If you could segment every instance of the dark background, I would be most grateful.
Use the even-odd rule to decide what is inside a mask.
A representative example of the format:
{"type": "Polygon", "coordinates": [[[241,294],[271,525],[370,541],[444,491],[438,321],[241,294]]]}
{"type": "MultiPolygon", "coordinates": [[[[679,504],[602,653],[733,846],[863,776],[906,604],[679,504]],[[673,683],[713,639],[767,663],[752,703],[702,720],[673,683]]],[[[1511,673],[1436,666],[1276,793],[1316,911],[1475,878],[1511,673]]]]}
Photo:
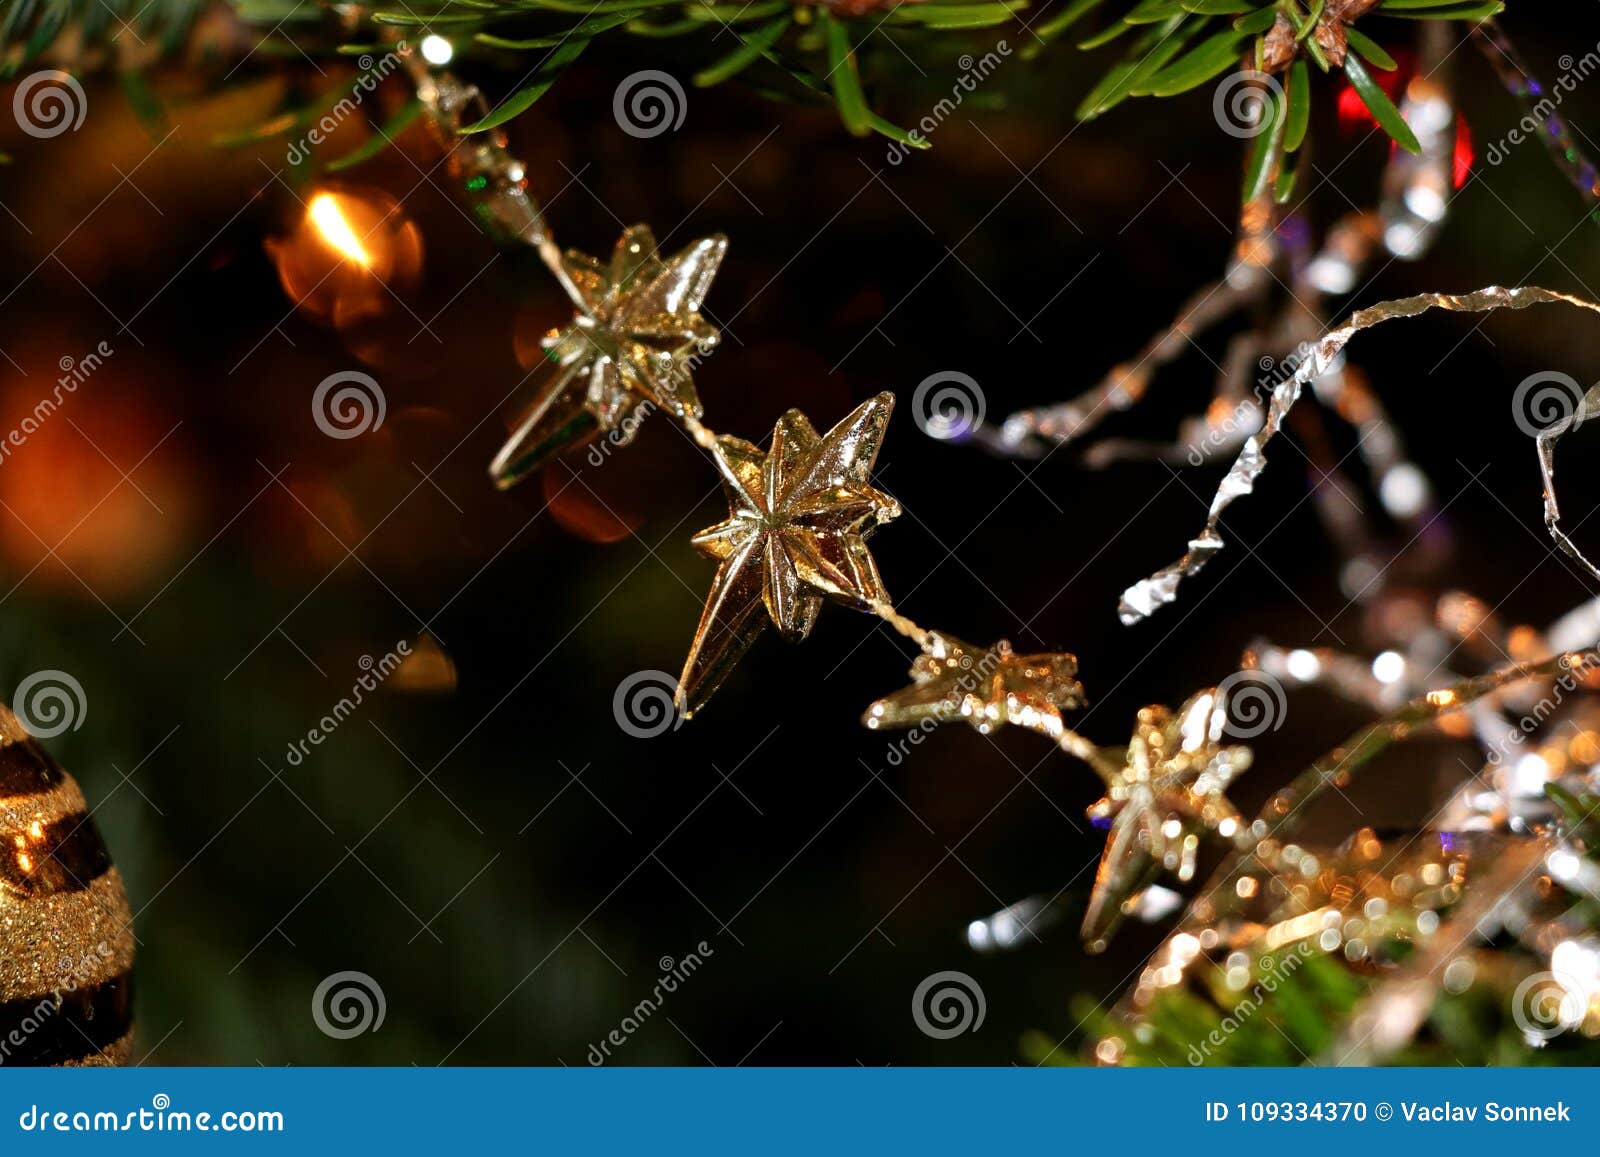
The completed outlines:
{"type": "MultiPolygon", "coordinates": [[[[632,739],[613,719],[613,690],[637,670],[678,671],[714,568],[687,541],[725,512],[703,455],[663,419],[547,504],[565,474],[497,494],[485,480],[524,350],[569,310],[531,254],[500,251],[461,213],[422,133],[342,181],[400,199],[424,239],[422,276],[372,327],[342,334],[295,312],[263,241],[288,234],[299,211],[281,145],[219,151],[210,137],[266,119],[288,88],[281,63],[255,59],[218,90],[221,69],[187,69],[158,81],[169,121],[146,128],[107,82],[89,84],[90,114],[79,133],[33,142],[6,125],[0,333],[11,425],[50,387],[57,362],[109,340],[116,352],[43,431],[0,465],[0,657],[7,686],[45,667],[70,671],[87,691],[85,725],[50,743],[90,796],[138,912],[141,1047],[161,1063],[585,1063],[585,1053],[652,991],[661,957],[682,958],[704,939],[715,954],[624,1047],[615,1063],[1013,1063],[1029,1030],[1077,1055],[1073,997],[1114,998],[1159,933],[1129,926],[1104,957],[1087,957],[1074,934],[1102,840],[1082,817],[1096,782],[1036,735],[947,728],[892,765],[889,736],[860,728],[860,710],[904,681],[911,647],[873,619],[832,607],[801,648],[766,636],[698,719],[657,739],[632,739]],[[380,693],[299,767],[284,752],[356,682],[358,663],[427,628],[455,663],[453,694],[380,693]],[[390,407],[382,429],[351,442],[324,438],[311,422],[310,392],[328,373],[363,366],[381,381],[390,407]],[[919,1033],[909,1007],[918,982],[945,968],[970,972],[988,997],[982,1029],[945,1042],[919,1033]],[[1025,951],[981,958],[965,947],[965,923],[1032,893],[1062,894],[1067,918],[1025,951]],[[321,978],[351,968],[374,976],[387,998],[382,1029],[344,1042],[318,1032],[309,1005],[321,978]]],[[[798,405],[822,428],[877,390],[900,396],[878,479],[907,509],[872,542],[890,592],[911,617],[965,638],[1077,652],[1092,705],[1075,723],[1098,742],[1121,741],[1141,704],[1178,701],[1231,672],[1251,639],[1369,649],[1335,578],[1339,557],[1308,502],[1305,458],[1281,446],[1258,494],[1227,522],[1231,548],[1172,610],[1131,631],[1114,617],[1122,587],[1181,552],[1221,472],[1134,464],[1091,473],[1069,452],[1021,465],[924,438],[909,419],[910,391],[932,372],[960,370],[980,382],[991,417],[1075,393],[1135,350],[1229,254],[1240,147],[1215,129],[1206,90],[1074,128],[1070,109],[1106,61],[1061,45],[1030,64],[1014,57],[935,134],[932,152],[890,167],[883,141],[850,139],[828,109],[769,104],[739,86],[691,92],[683,128],[648,142],[623,134],[610,114],[618,80],[644,66],[686,75],[697,62],[622,41],[573,69],[512,131],[561,241],[604,254],[624,222],[651,221],[667,251],[719,229],[734,243],[706,307],[726,337],[697,378],[712,427],[763,442],[780,412],[798,405]]],[[[1542,624],[1595,591],[1548,551],[1533,444],[1511,424],[1510,390],[1536,369],[1595,380],[1597,318],[1553,308],[1509,318],[1430,317],[1359,338],[1352,348],[1437,488],[1454,551],[1406,581],[1471,590],[1513,620],[1542,624]]],[[[1386,267],[1355,305],[1420,291],[1530,282],[1587,294],[1600,280],[1600,231],[1535,143],[1474,172],[1430,257],[1386,267]]],[[[1334,841],[1360,823],[1405,827],[1471,762],[1471,749],[1421,746],[1391,761],[1315,826],[1334,841]]],[[[1386,144],[1337,125],[1328,81],[1314,124],[1318,189],[1301,210],[1316,227],[1373,198],[1386,144]]],[[[1305,692],[1234,795],[1247,809],[1365,718],[1358,709],[1305,692]]],[[[889,113],[915,121],[997,33],[918,50],[926,81],[896,65],[881,73],[889,113]]],[[[1204,405],[1213,371],[1197,354],[1162,376],[1149,404],[1107,429],[1158,437],[1204,405]]],[[[1521,114],[1470,45],[1452,59],[1479,152],[1521,114]]],[[[1600,21],[1558,26],[1531,15],[1506,22],[1538,70],[1595,47],[1600,21]]],[[[1587,446],[1575,439],[1565,457],[1570,524],[1595,505],[1587,446]]],[[[1600,95],[1582,87],[1561,110],[1579,129],[1600,125],[1600,95]]],[[[468,69],[495,95],[514,78],[468,69]]]]}

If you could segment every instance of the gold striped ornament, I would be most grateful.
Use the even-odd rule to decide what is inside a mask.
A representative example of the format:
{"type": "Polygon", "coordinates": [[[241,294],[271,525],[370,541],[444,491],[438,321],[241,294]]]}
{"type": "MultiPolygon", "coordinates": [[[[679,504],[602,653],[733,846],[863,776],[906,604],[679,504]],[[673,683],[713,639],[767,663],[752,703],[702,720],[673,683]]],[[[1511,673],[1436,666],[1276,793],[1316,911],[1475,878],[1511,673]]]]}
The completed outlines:
{"type": "Polygon", "coordinates": [[[0,1065],[112,1065],[127,1062],[132,1048],[132,969],[134,958],[132,918],[121,877],[93,822],[79,786],[30,735],[12,712],[0,705],[0,1065]]]}

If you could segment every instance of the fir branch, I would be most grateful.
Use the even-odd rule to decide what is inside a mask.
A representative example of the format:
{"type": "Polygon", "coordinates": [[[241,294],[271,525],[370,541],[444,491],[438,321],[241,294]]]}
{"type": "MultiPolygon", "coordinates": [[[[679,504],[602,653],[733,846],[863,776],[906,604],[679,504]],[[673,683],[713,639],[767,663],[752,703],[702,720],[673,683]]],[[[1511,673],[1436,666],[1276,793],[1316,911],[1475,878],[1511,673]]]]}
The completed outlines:
{"type": "MultiPolygon", "coordinates": [[[[909,135],[876,112],[868,92],[874,69],[864,54],[895,40],[914,42],[1007,24],[1030,0],[830,0],[824,4],[783,0],[728,5],[708,0],[478,0],[441,0],[435,3],[376,10],[371,18],[375,24],[406,30],[408,35],[432,34],[446,37],[458,53],[538,54],[536,83],[518,93],[510,104],[520,113],[555,81],[577,52],[561,51],[572,43],[631,36],[659,39],[690,39],[717,45],[714,53],[691,41],[686,51],[698,57],[692,83],[704,88],[747,77],[758,90],[765,88],[760,72],[788,83],[793,96],[834,103],[845,126],[857,136],[877,132],[904,143],[909,135]],[[728,50],[721,32],[731,33],[734,47],[728,50]]],[[[505,119],[497,114],[492,121],[468,127],[467,132],[492,127],[505,119]]]]}
{"type": "Polygon", "coordinates": [[[140,61],[167,54],[179,47],[206,0],[11,0],[0,19],[0,78],[12,77],[22,67],[45,59],[72,71],[82,71],[111,58],[140,61]]]}
{"type": "MultiPolygon", "coordinates": [[[[1100,116],[1128,97],[1179,95],[1234,70],[1262,91],[1257,107],[1276,117],[1256,141],[1249,169],[1260,178],[1279,171],[1303,140],[1309,101],[1306,89],[1311,65],[1323,73],[1342,72],[1380,126],[1400,146],[1416,153],[1417,138],[1369,70],[1394,71],[1397,62],[1379,41],[1354,25],[1368,17],[1479,22],[1489,20],[1505,7],[1497,0],[1123,0],[1121,13],[1078,41],[1079,50],[1095,50],[1136,31],[1120,61],[1108,71],[1077,110],[1081,120],[1100,116]],[[1279,106],[1288,99],[1288,132],[1279,106]]],[[[1034,31],[1040,42],[1029,53],[1079,27],[1105,0],[1074,0],[1034,31]]]]}
{"type": "MultiPolygon", "coordinates": [[[[709,87],[741,77],[765,95],[834,103],[845,125],[858,136],[876,132],[905,143],[910,136],[881,115],[871,99],[877,52],[890,48],[909,55],[935,38],[946,38],[1008,24],[1031,0],[764,0],[735,4],[704,0],[424,0],[420,3],[362,6],[354,25],[346,8],[337,22],[313,0],[222,0],[236,18],[257,29],[269,43],[290,39],[313,57],[370,49],[372,41],[437,35],[449,41],[456,56],[506,62],[508,71],[533,72],[532,80],[502,104],[490,118],[464,131],[482,131],[524,111],[557,81],[585,47],[625,38],[684,40],[683,57],[697,87],[709,87]],[[324,23],[327,32],[308,38],[307,22],[324,23]]],[[[45,56],[78,72],[110,62],[125,63],[129,43],[146,48],[141,60],[178,48],[205,0],[15,0],[0,18],[0,63],[10,72],[45,56]]]]}

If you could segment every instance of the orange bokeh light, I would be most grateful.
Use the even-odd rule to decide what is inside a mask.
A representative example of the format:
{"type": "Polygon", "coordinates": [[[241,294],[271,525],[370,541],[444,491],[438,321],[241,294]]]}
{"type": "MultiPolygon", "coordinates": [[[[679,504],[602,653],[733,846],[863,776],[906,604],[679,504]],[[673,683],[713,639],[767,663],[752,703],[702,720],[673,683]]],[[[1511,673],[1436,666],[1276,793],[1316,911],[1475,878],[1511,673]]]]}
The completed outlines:
{"type": "MultiPolygon", "coordinates": [[[[193,511],[187,480],[188,461],[179,437],[167,437],[175,423],[145,407],[133,393],[118,395],[108,389],[98,392],[94,405],[74,405],[36,424],[21,445],[10,446],[0,466],[0,551],[15,579],[44,583],[84,599],[109,601],[161,579],[186,537],[193,511]]],[[[39,399],[20,385],[0,397],[0,423],[14,428],[39,399]]]]}
{"type": "Polygon", "coordinates": [[[267,250],[276,265],[285,291],[303,313],[341,328],[376,319],[399,307],[396,295],[414,285],[422,268],[423,250],[420,229],[402,211],[397,201],[380,192],[364,190],[323,190],[313,194],[288,237],[267,241],[267,250]]]}

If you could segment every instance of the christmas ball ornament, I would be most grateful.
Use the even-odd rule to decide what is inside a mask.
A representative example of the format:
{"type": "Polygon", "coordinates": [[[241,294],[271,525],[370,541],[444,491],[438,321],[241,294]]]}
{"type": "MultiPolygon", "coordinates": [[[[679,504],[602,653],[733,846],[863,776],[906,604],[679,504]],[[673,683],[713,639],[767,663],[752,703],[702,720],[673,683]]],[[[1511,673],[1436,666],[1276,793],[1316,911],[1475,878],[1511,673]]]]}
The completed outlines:
{"type": "Polygon", "coordinates": [[[13,713],[0,706],[0,1065],[105,1065],[126,1063],[132,1050],[132,918],[122,881],[94,824],[79,785],[36,743],[13,713]]]}

